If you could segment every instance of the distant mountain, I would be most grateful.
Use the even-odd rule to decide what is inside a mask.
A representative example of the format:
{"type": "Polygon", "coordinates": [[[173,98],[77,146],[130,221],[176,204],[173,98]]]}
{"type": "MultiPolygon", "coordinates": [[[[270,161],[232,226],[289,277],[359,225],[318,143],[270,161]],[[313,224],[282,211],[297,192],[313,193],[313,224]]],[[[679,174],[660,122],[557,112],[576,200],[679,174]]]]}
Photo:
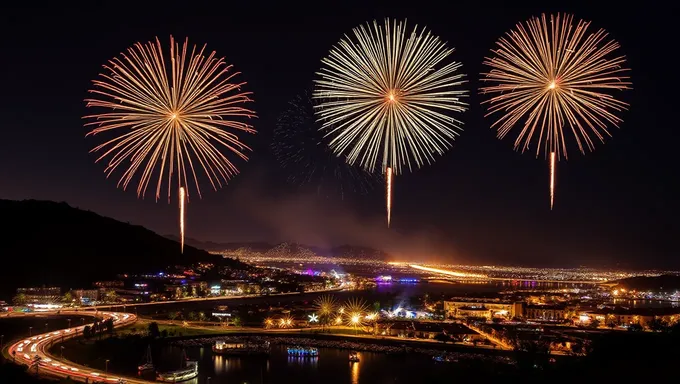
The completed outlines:
{"type": "MultiPolygon", "coordinates": [[[[254,252],[267,253],[279,249],[288,253],[304,252],[311,251],[316,255],[330,257],[357,257],[384,260],[389,260],[389,254],[383,251],[368,247],[363,246],[345,245],[328,248],[307,245],[295,243],[289,243],[271,244],[263,242],[250,242],[228,243],[205,242],[190,238],[185,238],[185,243],[211,252],[234,251],[240,249],[248,249],[254,252]]],[[[174,235],[166,235],[170,240],[179,241],[178,237],[174,235]]]]}
{"type": "Polygon", "coordinates": [[[185,246],[184,255],[180,251],[180,245],[143,227],[117,221],[92,212],[74,208],[65,203],[30,200],[18,201],[0,200],[0,213],[3,222],[0,244],[0,268],[3,272],[0,281],[0,296],[11,296],[18,286],[54,285],[66,288],[90,287],[92,281],[111,278],[120,273],[154,272],[172,265],[185,265],[200,261],[241,264],[227,260],[191,246],[185,246]]]}
{"type": "Polygon", "coordinates": [[[680,276],[674,275],[662,275],[653,277],[641,276],[628,278],[617,281],[618,285],[616,287],[630,290],[645,291],[673,291],[680,290],[680,276]]]}
{"type": "MultiPolygon", "coordinates": [[[[191,245],[191,246],[211,252],[217,252],[225,250],[235,250],[241,248],[248,248],[258,252],[265,252],[276,246],[265,242],[244,242],[224,243],[220,243],[208,241],[202,241],[192,238],[187,237],[185,240],[185,244],[191,245]]],[[[180,241],[179,237],[175,235],[165,235],[166,238],[175,241],[180,241]]]]}

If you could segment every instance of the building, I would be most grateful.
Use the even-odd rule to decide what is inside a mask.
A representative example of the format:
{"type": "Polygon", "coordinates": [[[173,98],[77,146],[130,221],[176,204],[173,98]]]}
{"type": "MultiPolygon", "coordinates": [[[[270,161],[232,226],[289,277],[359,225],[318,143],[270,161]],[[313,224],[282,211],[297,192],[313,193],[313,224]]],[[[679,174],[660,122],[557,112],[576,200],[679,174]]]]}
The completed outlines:
{"type": "Polygon", "coordinates": [[[680,308],[674,308],[670,307],[666,308],[623,308],[618,307],[614,308],[605,308],[581,314],[581,318],[591,321],[594,319],[605,325],[627,326],[637,324],[647,328],[654,320],[659,320],[667,324],[674,324],[680,321],[680,308]]]}
{"type": "Polygon", "coordinates": [[[528,320],[562,321],[570,319],[574,313],[573,309],[562,305],[527,305],[524,309],[524,317],[528,320]]]}
{"type": "Polygon", "coordinates": [[[89,290],[85,289],[78,289],[76,290],[72,290],[71,292],[74,298],[82,303],[82,304],[87,305],[91,304],[99,300],[99,293],[100,293],[98,289],[93,289],[89,290]]]}
{"type": "Polygon", "coordinates": [[[32,287],[28,288],[17,288],[17,296],[21,296],[22,303],[16,303],[19,304],[49,304],[61,301],[61,287],[32,287]]]}
{"type": "Polygon", "coordinates": [[[520,302],[507,302],[498,300],[484,299],[465,299],[467,300],[449,301],[444,301],[444,310],[446,319],[461,318],[466,318],[470,317],[491,319],[495,317],[500,317],[509,319],[523,316],[524,303],[520,302]]]}
{"type": "Polygon", "coordinates": [[[111,281],[98,281],[94,283],[94,286],[98,288],[123,288],[124,286],[124,281],[120,280],[113,280],[111,281]]]}

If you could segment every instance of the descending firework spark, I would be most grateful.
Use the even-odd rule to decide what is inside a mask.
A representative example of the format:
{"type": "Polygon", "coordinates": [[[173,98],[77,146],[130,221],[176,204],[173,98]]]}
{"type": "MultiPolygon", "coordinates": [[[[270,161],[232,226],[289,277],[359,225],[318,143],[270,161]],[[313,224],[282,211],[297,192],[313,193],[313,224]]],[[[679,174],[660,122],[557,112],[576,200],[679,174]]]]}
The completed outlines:
{"type": "Polygon", "coordinates": [[[334,152],[351,164],[359,163],[366,170],[375,171],[381,158],[380,172],[385,173],[389,167],[395,175],[401,173],[403,165],[411,171],[414,164],[418,167],[434,162],[435,154],[442,155],[462,129],[462,123],[446,114],[448,112],[464,112],[467,104],[460,100],[467,94],[461,87],[464,75],[459,73],[460,63],[453,62],[440,66],[452,52],[439,38],[416,26],[410,34],[406,35],[406,24],[387,19],[382,26],[375,22],[354,29],[354,40],[347,36],[338,43],[323,60],[313,97],[319,100],[316,110],[324,131],[331,138],[329,145],[334,152]]]}
{"type": "Polygon", "coordinates": [[[203,173],[215,190],[239,172],[224,151],[247,161],[245,153],[249,148],[239,140],[238,132],[256,133],[250,125],[239,120],[254,117],[254,112],[243,107],[243,103],[250,102],[249,93],[240,91],[243,83],[233,82],[237,73],[213,52],[206,56],[205,48],[189,47],[188,38],[181,47],[171,36],[169,56],[165,56],[159,40],[145,44],[138,43],[104,66],[107,72],[100,75],[100,79],[94,81],[93,98],[86,99],[87,107],[101,107],[109,111],[84,117],[89,120],[85,125],[94,127],[87,135],[109,132],[116,136],[93,148],[91,152],[103,152],[97,160],[109,158],[106,170],[107,177],[120,167],[126,167],[117,185],[126,189],[135,176],[139,176],[137,195],[143,197],[150,183],[157,177],[155,189],[156,200],[160,197],[162,185],[167,177],[168,200],[170,199],[172,178],[176,175],[178,187],[188,187],[188,178],[193,179],[197,193],[201,195],[198,173],[203,173]]]}
{"type": "MultiPolygon", "coordinates": [[[[545,14],[540,18],[533,18],[526,22],[526,27],[520,23],[497,42],[498,49],[492,51],[495,56],[483,62],[492,69],[487,73],[483,73],[482,81],[491,84],[481,88],[482,93],[491,95],[490,99],[484,102],[489,104],[487,116],[498,113],[500,117],[491,127],[498,129],[498,137],[502,139],[518,124],[523,120],[523,126],[516,135],[514,146],[516,150],[525,151],[535,144],[537,157],[542,151],[559,161],[561,157],[567,158],[567,138],[574,139],[581,153],[594,150],[594,138],[604,143],[604,135],[611,136],[606,124],[617,126],[623,121],[615,114],[628,108],[628,104],[613,97],[613,91],[629,89],[632,85],[626,73],[624,56],[611,56],[620,47],[617,42],[607,39],[608,33],[602,29],[592,33],[587,33],[590,22],[579,21],[574,25],[572,15],[558,16],[550,16],[549,24],[545,14]]],[[[551,197],[554,190],[554,174],[555,166],[551,164],[551,197]]]]}
{"type": "Polygon", "coordinates": [[[391,167],[387,167],[386,171],[387,185],[387,198],[386,196],[387,204],[387,223],[388,227],[390,226],[391,218],[391,213],[392,191],[392,169],[391,167]]]}
{"type": "Polygon", "coordinates": [[[328,195],[337,193],[344,199],[346,192],[353,191],[359,193],[366,193],[381,181],[379,177],[358,167],[347,164],[344,160],[337,157],[330,149],[325,141],[323,132],[319,129],[320,125],[314,118],[313,100],[309,91],[304,91],[288,103],[288,107],[280,116],[275,127],[271,147],[281,167],[289,174],[288,181],[299,186],[312,185],[316,188],[318,194],[328,195]]]}
{"type": "Polygon", "coordinates": [[[556,156],[555,152],[551,152],[550,155],[550,204],[551,210],[552,210],[554,202],[555,180],[555,162],[556,156]]]}
{"type": "Polygon", "coordinates": [[[185,236],[184,237],[185,229],[185,224],[184,220],[185,216],[185,191],[184,187],[180,187],[179,193],[180,215],[180,225],[181,247],[181,252],[183,253],[184,244],[184,240],[185,236]]]}

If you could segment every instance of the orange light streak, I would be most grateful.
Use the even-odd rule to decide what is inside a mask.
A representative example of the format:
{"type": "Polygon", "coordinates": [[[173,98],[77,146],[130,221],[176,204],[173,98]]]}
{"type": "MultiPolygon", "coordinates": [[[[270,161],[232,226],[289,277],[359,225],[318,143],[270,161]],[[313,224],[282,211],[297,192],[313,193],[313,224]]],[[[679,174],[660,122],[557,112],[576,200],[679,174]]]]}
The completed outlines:
{"type": "Polygon", "coordinates": [[[184,187],[180,187],[179,191],[180,207],[179,205],[180,213],[180,225],[181,247],[181,253],[183,253],[185,234],[185,223],[184,219],[185,211],[185,191],[184,187]]]}
{"type": "Polygon", "coordinates": [[[487,275],[477,274],[473,274],[458,272],[447,270],[437,268],[427,267],[415,264],[411,264],[410,267],[416,269],[424,271],[442,274],[456,277],[473,278],[487,278],[487,275]]]}
{"type": "Polygon", "coordinates": [[[555,166],[556,166],[555,162],[556,156],[555,152],[551,152],[550,155],[550,206],[551,210],[553,209],[554,201],[555,179],[555,166]]]}
{"type": "Polygon", "coordinates": [[[387,191],[386,197],[387,211],[387,222],[388,228],[390,227],[391,219],[392,194],[392,168],[387,166],[386,171],[386,177],[387,183],[386,187],[387,191]]]}

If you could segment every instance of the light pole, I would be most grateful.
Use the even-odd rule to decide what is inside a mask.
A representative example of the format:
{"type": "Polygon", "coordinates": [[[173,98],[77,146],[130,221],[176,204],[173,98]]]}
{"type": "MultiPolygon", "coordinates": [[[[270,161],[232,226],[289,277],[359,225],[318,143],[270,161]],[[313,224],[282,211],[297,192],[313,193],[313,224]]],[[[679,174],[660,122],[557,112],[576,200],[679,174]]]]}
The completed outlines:
{"type": "Polygon", "coordinates": [[[32,328],[34,327],[30,326],[29,327],[29,337],[33,336],[32,335],[32,328]]]}
{"type": "Polygon", "coordinates": [[[65,348],[64,346],[60,346],[61,359],[62,358],[63,360],[63,352],[65,348]]]}
{"type": "Polygon", "coordinates": [[[84,325],[85,319],[83,318],[81,318],[82,325],[84,325]]]}
{"type": "Polygon", "coordinates": [[[3,345],[4,338],[4,335],[0,335],[0,352],[3,348],[4,343],[3,345]]]}
{"type": "Polygon", "coordinates": [[[48,330],[48,324],[46,321],[45,326],[45,331],[47,334],[48,330]]]}
{"type": "Polygon", "coordinates": [[[212,377],[207,377],[207,384],[210,384],[211,378],[212,377]]]}
{"type": "Polygon", "coordinates": [[[69,317],[67,320],[68,324],[68,328],[71,328],[71,320],[69,317]]]}
{"type": "Polygon", "coordinates": [[[108,374],[108,364],[110,360],[108,359],[106,359],[105,362],[105,373],[108,374]]]}

